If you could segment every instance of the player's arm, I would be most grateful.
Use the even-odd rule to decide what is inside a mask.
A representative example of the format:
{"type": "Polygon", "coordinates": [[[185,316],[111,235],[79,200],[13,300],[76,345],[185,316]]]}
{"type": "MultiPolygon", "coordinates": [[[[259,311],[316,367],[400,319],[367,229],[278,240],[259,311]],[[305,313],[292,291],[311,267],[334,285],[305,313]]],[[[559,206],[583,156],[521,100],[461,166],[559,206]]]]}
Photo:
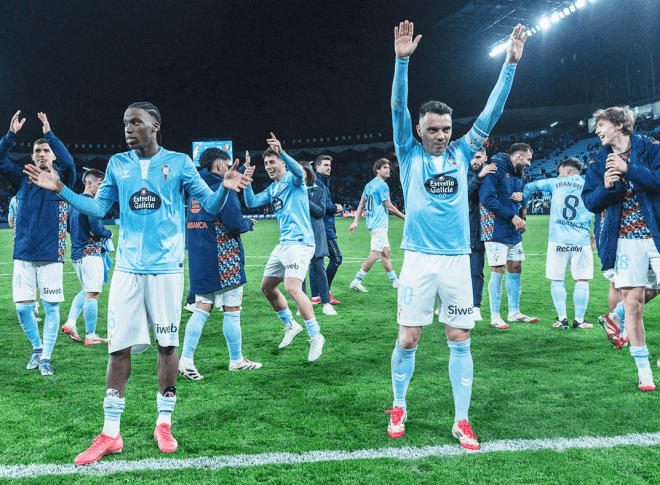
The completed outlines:
{"type": "Polygon", "coordinates": [[[488,99],[486,106],[475,122],[472,128],[463,138],[473,150],[476,150],[484,144],[494,126],[502,114],[504,106],[510,92],[514,76],[517,63],[520,60],[527,36],[525,29],[520,23],[514,29],[508,41],[506,60],[503,66],[496,84],[488,99]]]}
{"type": "Polygon", "coordinates": [[[598,167],[598,162],[593,162],[588,165],[584,186],[583,185],[582,197],[585,207],[591,212],[595,214],[601,212],[610,206],[621,202],[625,194],[625,190],[622,184],[614,181],[611,173],[609,174],[598,167]],[[606,188],[605,183],[609,184],[611,188],[606,188]]]}
{"type": "Polygon", "coordinates": [[[38,116],[44,126],[42,128],[44,136],[57,160],[60,179],[70,188],[74,186],[76,179],[76,173],[74,160],[60,139],[56,137],[52,131],[46,114],[39,111],[38,116]]]}
{"type": "Polygon", "coordinates": [[[10,123],[10,129],[0,142],[0,172],[11,181],[11,183],[17,187],[19,186],[23,178],[23,173],[22,168],[12,162],[9,157],[11,149],[15,139],[16,134],[22,127],[26,120],[26,118],[20,119],[20,110],[14,114],[10,123]]]}
{"type": "Polygon", "coordinates": [[[536,191],[548,192],[552,194],[554,187],[550,181],[546,179],[539,180],[533,181],[525,184],[523,191],[523,207],[526,208],[530,198],[532,194],[536,191]]]}
{"type": "Polygon", "coordinates": [[[499,201],[497,188],[498,190],[499,180],[497,174],[490,174],[484,180],[480,188],[480,202],[488,211],[493,212],[496,217],[510,221],[518,215],[516,211],[512,211],[509,207],[505,206],[499,201]]]}
{"type": "Polygon", "coordinates": [[[354,218],[354,222],[349,226],[349,230],[350,232],[354,232],[357,227],[364,207],[366,203],[366,199],[364,195],[363,194],[360,201],[354,218]]]}
{"type": "Polygon", "coordinates": [[[405,215],[396,208],[389,199],[388,200],[384,200],[383,205],[384,203],[385,208],[392,214],[404,220],[405,220],[405,215]]]}
{"type": "Polygon", "coordinates": [[[325,192],[322,188],[316,192],[320,194],[317,201],[308,198],[310,213],[311,217],[315,219],[320,219],[324,216],[325,212],[325,207],[326,199],[325,192]]]}
{"type": "MultiPolygon", "coordinates": [[[[395,145],[402,147],[414,143],[414,139],[412,131],[412,120],[407,106],[408,96],[408,68],[409,58],[415,50],[422,36],[420,35],[413,39],[414,28],[413,23],[406,20],[394,28],[394,43],[396,59],[395,66],[395,71],[392,89],[391,103],[394,137],[395,145]]],[[[400,159],[400,163],[404,160],[400,159]]]]}
{"type": "Polygon", "coordinates": [[[105,227],[101,221],[96,219],[88,219],[90,228],[93,235],[105,239],[112,238],[112,233],[109,229],[105,228],[105,227]]]}
{"type": "Polygon", "coordinates": [[[226,203],[220,212],[221,219],[227,230],[230,236],[235,237],[241,234],[252,230],[254,225],[252,220],[243,217],[240,204],[238,197],[235,193],[230,193],[226,203]]]}

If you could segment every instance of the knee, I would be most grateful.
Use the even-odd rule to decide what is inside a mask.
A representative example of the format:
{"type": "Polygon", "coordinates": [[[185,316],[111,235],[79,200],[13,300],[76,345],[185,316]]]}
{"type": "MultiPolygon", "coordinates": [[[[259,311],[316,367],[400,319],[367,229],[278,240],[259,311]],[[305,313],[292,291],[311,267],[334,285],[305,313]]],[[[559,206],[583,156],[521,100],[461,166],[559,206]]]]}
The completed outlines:
{"type": "Polygon", "coordinates": [[[159,345],[158,346],[158,351],[160,355],[168,357],[172,355],[175,351],[177,347],[171,346],[163,347],[159,345]]]}
{"type": "Polygon", "coordinates": [[[292,281],[285,281],[285,290],[292,298],[296,298],[302,294],[302,282],[299,280],[292,281]]]}

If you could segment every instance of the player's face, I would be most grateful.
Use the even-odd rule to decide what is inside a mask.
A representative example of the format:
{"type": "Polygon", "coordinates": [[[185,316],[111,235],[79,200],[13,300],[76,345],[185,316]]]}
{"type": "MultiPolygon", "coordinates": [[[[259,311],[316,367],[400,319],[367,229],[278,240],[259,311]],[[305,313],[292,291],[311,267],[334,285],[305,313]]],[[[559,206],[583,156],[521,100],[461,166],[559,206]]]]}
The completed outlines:
{"type": "Polygon", "coordinates": [[[141,150],[157,143],[156,138],[159,127],[159,123],[145,110],[141,108],[129,108],[125,113],[124,117],[125,135],[126,142],[131,150],[141,150]]]}
{"type": "Polygon", "coordinates": [[[86,181],[87,190],[93,198],[94,197],[95,197],[98,191],[99,187],[103,181],[104,179],[100,178],[96,179],[96,178],[91,177],[86,181]]]}
{"type": "Polygon", "coordinates": [[[516,152],[513,157],[512,161],[516,169],[519,171],[526,167],[530,167],[533,156],[531,151],[526,151],[524,152],[516,152]]]}
{"type": "Polygon", "coordinates": [[[217,168],[218,173],[221,177],[225,177],[224,176],[228,170],[228,160],[218,159],[216,159],[213,163],[217,168]]]}
{"type": "Polygon", "coordinates": [[[386,179],[390,177],[390,175],[391,169],[389,164],[384,164],[377,172],[377,173],[381,178],[386,179]]]}
{"type": "Polygon", "coordinates": [[[417,130],[418,134],[421,138],[424,149],[429,153],[433,155],[440,155],[445,152],[451,139],[452,131],[452,120],[451,115],[447,114],[441,115],[434,113],[426,113],[420,120],[417,130]]]}
{"type": "Polygon", "coordinates": [[[55,159],[56,158],[50,147],[48,143],[43,143],[34,145],[32,159],[37,167],[42,170],[50,170],[55,159]]]}
{"type": "Polygon", "coordinates": [[[622,135],[621,131],[622,125],[615,125],[606,119],[599,119],[596,125],[595,133],[600,139],[603,146],[612,146],[617,139],[622,135]]]}
{"type": "Polygon", "coordinates": [[[267,173],[271,180],[278,181],[283,177],[286,171],[286,168],[283,161],[279,157],[271,155],[264,159],[264,166],[267,173]]]}
{"type": "Polygon", "coordinates": [[[329,160],[323,160],[320,165],[317,166],[317,172],[321,174],[326,176],[330,176],[331,172],[331,161],[329,160]]]}
{"type": "Polygon", "coordinates": [[[478,151],[473,158],[470,163],[471,167],[474,171],[480,171],[483,167],[486,161],[487,161],[487,157],[485,152],[478,151]]]}

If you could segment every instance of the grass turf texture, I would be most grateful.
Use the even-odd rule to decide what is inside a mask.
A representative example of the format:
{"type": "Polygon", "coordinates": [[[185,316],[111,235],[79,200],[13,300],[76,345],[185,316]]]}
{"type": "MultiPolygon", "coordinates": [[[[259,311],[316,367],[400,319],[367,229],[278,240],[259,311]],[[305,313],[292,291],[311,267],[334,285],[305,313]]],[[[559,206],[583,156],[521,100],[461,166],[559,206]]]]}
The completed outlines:
{"type": "MultiPolygon", "coordinates": [[[[156,418],[156,349],[134,356],[121,427],[125,445],[123,454],[106,457],[102,461],[171,458],[325,450],[353,450],[411,446],[416,447],[456,444],[451,434],[454,410],[447,365],[449,355],[443,328],[437,323],[423,330],[407,400],[409,417],[405,436],[395,441],[386,435],[387,416],[383,411],[391,407],[390,358],[396,336],[396,292],[378,262],[362,282],[371,292],[364,294],[349,290],[349,284],[369,250],[369,238],[363,223],[353,235],[346,230],[351,220],[336,220],[344,261],[333,284],[333,295],[342,302],[335,317],[322,315],[320,306],[314,306],[326,341],[322,357],[315,363],[307,363],[308,344],[305,331],[286,349],[278,350],[283,326],[258,289],[268,255],[277,242],[276,221],[259,221],[254,232],[245,234],[248,283],[245,287],[242,316],[244,356],[264,364],[260,371],[230,372],[221,314],[215,310],[207,322],[194,361],[205,379],[197,383],[178,378],[178,403],[173,415],[173,433],[180,443],[178,452],[166,456],[158,451],[152,436],[156,418]]],[[[614,350],[598,326],[583,331],[552,329],[556,316],[545,274],[548,217],[530,215],[523,245],[528,259],[523,263],[521,311],[540,318],[540,324],[514,323],[508,331],[490,326],[487,295],[488,267],[482,311],[484,318],[471,333],[475,370],[470,420],[481,441],[654,433],[660,429],[657,413],[659,394],[637,391],[637,371],[628,350],[614,350]]],[[[53,355],[54,377],[42,377],[37,370],[24,370],[31,348],[18,322],[11,296],[11,231],[0,231],[1,314],[4,319],[0,366],[0,465],[70,464],[101,430],[107,346],[84,347],[60,333],[53,355]]],[[[188,483],[231,481],[237,483],[393,483],[405,481],[495,483],[657,483],[660,479],[658,448],[619,447],[611,449],[509,452],[407,461],[385,459],[291,465],[277,465],[209,471],[125,472],[113,475],[113,480],[188,483]]],[[[606,308],[607,284],[596,267],[586,319],[594,324],[606,308]]],[[[653,368],[658,357],[657,302],[649,303],[644,315],[653,368]]],[[[72,297],[81,289],[70,262],[65,262],[65,301],[60,308],[61,322],[65,322],[72,297]]],[[[399,273],[404,253],[399,249],[403,222],[391,216],[389,233],[395,270],[399,273]]],[[[39,478],[42,483],[103,483],[108,477],[62,475],[39,478]]],[[[107,286],[100,297],[98,334],[106,335],[107,286]]],[[[572,279],[567,278],[569,320],[572,316],[572,279]]],[[[189,313],[183,312],[180,343],[189,313]]],[[[506,295],[503,290],[502,314],[506,316],[506,295]]],[[[81,314],[77,328],[85,330],[81,314]]]]}

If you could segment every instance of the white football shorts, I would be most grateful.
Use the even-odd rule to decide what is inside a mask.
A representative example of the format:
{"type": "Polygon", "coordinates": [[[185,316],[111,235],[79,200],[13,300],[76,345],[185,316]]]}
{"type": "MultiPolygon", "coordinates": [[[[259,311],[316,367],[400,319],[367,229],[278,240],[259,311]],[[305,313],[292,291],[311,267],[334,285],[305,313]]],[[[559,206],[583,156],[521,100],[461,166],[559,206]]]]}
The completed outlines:
{"type": "Polygon", "coordinates": [[[104,275],[104,266],[102,256],[86,256],[77,260],[72,260],[72,263],[82,287],[85,292],[91,292],[100,293],[102,290],[104,275]]]}
{"type": "Polygon", "coordinates": [[[296,278],[302,281],[306,278],[308,267],[315,250],[315,246],[291,245],[282,245],[278,244],[271,253],[264,271],[264,276],[284,279],[285,278],[296,278]]]}
{"type": "Polygon", "coordinates": [[[388,236],[388,230],[387,226],[382,228],[375,228],[369,230],[371,237],[371,251],[377,251],[382,252],[385,247],[390,247],[388,236]]]}
{"type": "Polygon", "coordinates": [[[218,291],[205,294],[199,294],[195,295],[195,301],[211,304],[222,311],[223,306],[232,307],[241,307],[243,292],[243,286],[238,287],[225,291],[218,291]]]}
{"type": "Polygon", "coordinates": [[[13,299],[14,302],[26,301],[32,301],[37,299],[37,291],[38,289],[42,300],[52,303],[56,303],[64,301],[63,287],[63,263],[59,262],[14,260],[14,265],[12,285],[13,299]]]}
{"type": "Polygon", "coordinates": [[[632,239],[618,238],[615,268],[615,284],[616,288],[646,286],[649,267],[653,269],[656,274],[660,271],[660,255],[652,238],[646,239],[632,239]]]}
{"type": "Polygon", "coordinates": [[[568,245],[548,241],[546,264],[546,279],[564,281],[567,268],[570,262],[571,274],[574,280],[589,280],[593,279],[593,254],[590,245],[568,245]]]}
{"type": "Polygon", "coordinates": [[[522,242],[515,244],[507,244],[489,241],[484,243],[486,251],[489,266],[503,266],[509,261],[525,261],[524,250],[523,252],[522,242]]]}

